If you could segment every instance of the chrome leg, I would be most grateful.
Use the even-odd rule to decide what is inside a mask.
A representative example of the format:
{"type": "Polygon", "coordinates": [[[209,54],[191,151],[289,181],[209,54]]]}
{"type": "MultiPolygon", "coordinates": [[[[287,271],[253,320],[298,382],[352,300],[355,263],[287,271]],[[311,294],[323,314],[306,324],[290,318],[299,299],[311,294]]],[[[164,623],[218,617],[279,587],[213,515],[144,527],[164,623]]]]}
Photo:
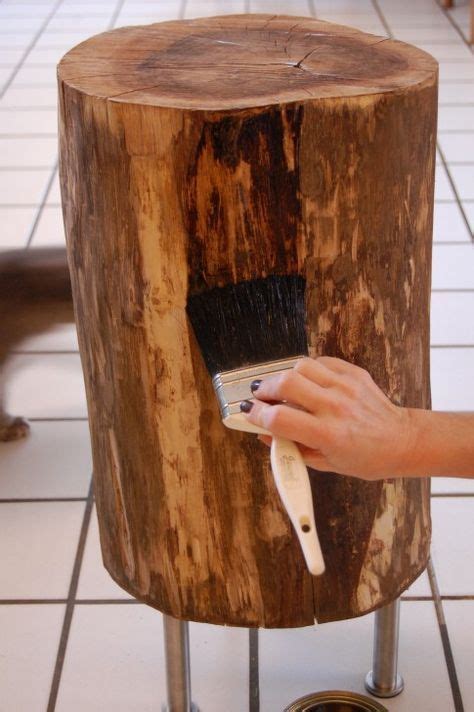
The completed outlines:
{"type": "Polygon", "coordinates": [[[163,614],[167,688],[167,698],[168,704],[164,707],[162,712],[198,712],[197,707],[191,702],[189,636],[188,623],[163,614]]]}
{"type": "Polygon", "coordinates": [[[375,620],[373,662],[373,668],[365,678],[365,687],[370,693],[378,697],[394,697],[402,692],[404,685],[402,677],[397,673],[398,654],[400,598],[390,604],[376,611],[375,620]]]}

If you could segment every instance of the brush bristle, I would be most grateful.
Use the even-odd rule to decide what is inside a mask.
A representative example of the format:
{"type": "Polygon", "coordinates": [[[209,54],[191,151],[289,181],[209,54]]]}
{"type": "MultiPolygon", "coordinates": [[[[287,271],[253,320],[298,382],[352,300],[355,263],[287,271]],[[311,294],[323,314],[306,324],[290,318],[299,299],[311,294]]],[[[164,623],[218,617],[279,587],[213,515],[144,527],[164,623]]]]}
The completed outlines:
{"type": "Polygon", "coordinates": [[[305,279],[298,275],[273,275],[268,277],[212,289],[188,299],[187,311],[208,370],[212,376],[219,372],[308,353],[305,326],[305,279]]]}

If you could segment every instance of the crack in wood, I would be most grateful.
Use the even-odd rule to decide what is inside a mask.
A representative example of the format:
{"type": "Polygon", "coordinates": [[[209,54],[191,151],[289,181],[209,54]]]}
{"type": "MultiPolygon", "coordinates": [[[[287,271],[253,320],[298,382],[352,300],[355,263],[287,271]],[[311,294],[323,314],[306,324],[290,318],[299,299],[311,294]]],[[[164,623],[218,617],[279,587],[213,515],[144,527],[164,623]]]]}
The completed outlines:
{"type": "MultiPolygon", "coordinates": [[[[273,15],[263,26],[262,28],[256,28],[261,30],[262,31],[265,30],[273,20],[274,20],[279,16],[277,15],[273,15]]],[[[246,31],[248,31],[248,27],[246,24],[246,31]]]]}
{"type": "Polygon", "coordinates": [[[318,48],[314,48],[304,55],[302,59],[297,62],[294,66],[297,68],[302,68],[302,63],[307,59],[313,54],[322,48],[316,47],[318,48]]]}

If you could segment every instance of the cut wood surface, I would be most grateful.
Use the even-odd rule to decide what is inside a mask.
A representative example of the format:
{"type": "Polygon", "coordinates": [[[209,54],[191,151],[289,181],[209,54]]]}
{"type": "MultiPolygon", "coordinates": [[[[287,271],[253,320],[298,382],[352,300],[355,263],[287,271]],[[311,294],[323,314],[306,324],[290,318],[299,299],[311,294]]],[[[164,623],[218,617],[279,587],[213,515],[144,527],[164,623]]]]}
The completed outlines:
{"type": "Polygon", "coordinates": [[[188,297],[213,287],[274,274],[300,274],[306,278],[307,332],[311,355],[336,355],[364,367],[395,404],[429,408],[429,307],[438,66],[431,56],[409,45],[308,18],[264,15],[237,15],[119,29],[96,36],[72,49],[59,64],[61,189],[80,347],[85,377],[93,450],[95,488],[104,562],[114,579],[134,596],[177,618],[245,626],[289,627],[359,616],[396,598],[424,569],[430,548],[429,480],[369,482],[327,473],[312,472],[316,521],[328,570],[319,578],[311,578],[272,479],[267,448],[251,435],[228,431],[221,423],[216,398],[185,309],[188,297]]]}

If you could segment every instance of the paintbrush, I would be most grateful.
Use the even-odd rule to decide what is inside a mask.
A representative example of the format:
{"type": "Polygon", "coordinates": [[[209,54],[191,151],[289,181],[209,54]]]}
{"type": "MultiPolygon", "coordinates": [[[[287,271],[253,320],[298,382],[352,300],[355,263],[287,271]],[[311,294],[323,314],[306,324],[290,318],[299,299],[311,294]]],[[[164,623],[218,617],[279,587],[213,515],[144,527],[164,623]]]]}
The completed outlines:
{"type": "MultiPolygon", "coordinates": [[[[271,435],[268,431],[249,422],[240,409],[240,403],[245,400],[252,400],[251,383],[266,376],[279,374],[293,367],[300,357],[307,355],[307,342],[304,322],[305,308],[305,280],[297,275],[274,275],[267,277],[219,287],[188,297],[187,311],[215,390],[223,422],[227,427],[247,432],[271,435]]],[[[272,436],[270,459],[276,486],[299,539],[308,569],[315,576],[324,572],[324,563],[315,524],[312,496],[308,472],[298,447],[290,440],[272,436]]]]}

